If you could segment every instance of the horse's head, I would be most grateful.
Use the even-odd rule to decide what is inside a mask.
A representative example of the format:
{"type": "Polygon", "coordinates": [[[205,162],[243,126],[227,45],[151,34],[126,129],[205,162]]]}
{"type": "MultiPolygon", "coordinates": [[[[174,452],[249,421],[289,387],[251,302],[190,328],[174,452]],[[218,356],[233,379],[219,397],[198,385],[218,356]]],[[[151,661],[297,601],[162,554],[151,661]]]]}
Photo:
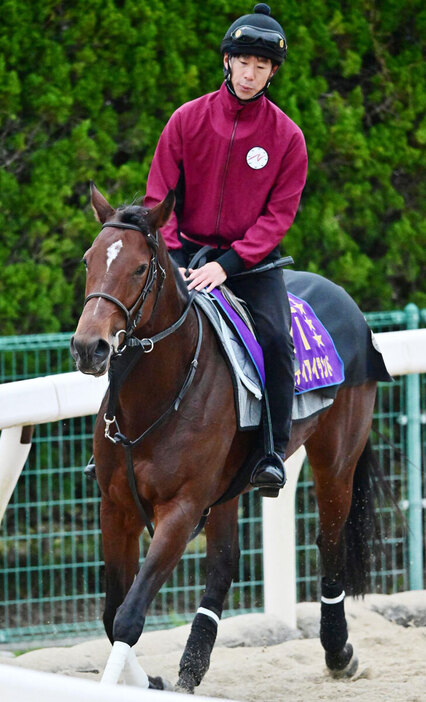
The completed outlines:
{"type": "Polygon", "coordinates": [[[163,201],[150,210],[142,206],[132,206],[113,209],[93,184],[91,190],[91,203],[97,219],[102,225],[102,229],[83,259],[87,272],[85,305],[75,333],[71,340],[71,353],[80,371],[97,376],[106,372],[112,350],[117,348],[138,325],[143,326],[150,318],[159,288],[164,278],[164,271],[158,259],[158,229],[166,223],[174,207],[174,194],[171,190],[163,201]]]}

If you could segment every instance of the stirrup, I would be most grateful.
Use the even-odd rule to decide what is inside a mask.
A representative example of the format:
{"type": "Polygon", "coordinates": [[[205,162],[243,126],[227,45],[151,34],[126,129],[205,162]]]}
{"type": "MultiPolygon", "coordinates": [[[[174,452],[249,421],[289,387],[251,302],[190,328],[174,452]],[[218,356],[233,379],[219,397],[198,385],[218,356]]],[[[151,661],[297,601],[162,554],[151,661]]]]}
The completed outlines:
{"type": "Polygon", "coordinates": [[[259,490],[259,494],[264,497],[277,497],[281,488],[286,484],[286,473],[283,461],[280,455],[274,451],[273,453],[262,456],[255,465],[251,475],[250,481],[251,485],[259,490]],[[268,469],[271,469],[271,479],[268,482],[268,469]],[[263,481],[258,478],[266,473],[263,481]],[[275,471],[275,476],[272,475],[275,471]]]}
{"type": "Polygon", "coordinates": [[[281,488],[272,488],[264,487],[262,488],[258,488],[258,494],[262,497],[267,497],[274,498],[278,497],[281,488]]]}

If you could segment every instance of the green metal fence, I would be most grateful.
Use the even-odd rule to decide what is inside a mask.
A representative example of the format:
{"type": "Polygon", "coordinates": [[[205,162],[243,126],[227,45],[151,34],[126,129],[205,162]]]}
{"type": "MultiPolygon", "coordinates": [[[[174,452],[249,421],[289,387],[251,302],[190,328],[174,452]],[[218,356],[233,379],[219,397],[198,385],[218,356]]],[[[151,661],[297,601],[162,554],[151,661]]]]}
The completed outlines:
{"type": "MultiPolygon", "coordinates": [[[[82,469],[91,453],[93,418],[88,417],[37,426],[31,452],[5,515],[0,531],[0,644],[10,644],[43,637],[51,639],[102,632],[101,615],[103,604],[103,570],[98,513],[99,497],[97,485],[82,478],[82,469]]],[[[407,405],[407,378],[400,378],[392,385],[379,386],[373,438],[378,456],[395,495],[404,507],[408,504],[408,471],[420,471],[420,465],[411,465],[395,451],[394,447],[407,454],[407,417],[410,411],[407,405]]],[[[261,500],[254,493],[240,500],[240,533],[241,557],[239,572],[227,599],[225,614],[263,611],[262,528],[261,500]]],[[[204,567],[205,539],[202,533],[188,548],[170,580],[163,587],[150,610],[146,626],[152,628],[171,626],[189,620],[197,607],[204,588],[204,567]]],[[[0,338],[0,383],[73,370],[68,350],[70,334],[0,338]]],[[[316,503],[309,467],[306,463],[301,475],[297,492],[297,591],[299,600],[316,600],[318,596],[318,560],[315,542],[318,526],[316,503]]],[[[380,516],[386,540],[386,551],[372,578],[370,590],[389,593],[408,589],[411,585],[408,537],[391,507],[382,509],[380,516]]],[[[406,328],[409,315],[406,310],[389,313],[374,313],[367,316],[375,332],[406,328]]],[[[417,418],[426,414],[426,379],[422,376],[421,403],[417,418]]],[[[425,326],[426,310],[419,314],[418,325],[425,326]]],[[[420,450],[424,451],[426,437],[423,426],[420,450]]],[[[143,539],[142,558],[149,543],[143,539]]]]}

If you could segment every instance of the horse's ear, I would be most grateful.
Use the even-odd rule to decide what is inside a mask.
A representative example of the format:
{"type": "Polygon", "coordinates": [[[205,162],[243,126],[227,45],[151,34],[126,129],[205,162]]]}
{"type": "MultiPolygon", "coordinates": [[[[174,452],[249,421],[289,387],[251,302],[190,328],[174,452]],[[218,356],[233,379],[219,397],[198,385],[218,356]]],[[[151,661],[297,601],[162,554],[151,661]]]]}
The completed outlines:
{"type": "Polygon", "coordinates": [[[96,187],[92,180],[90,184],[91,196],[91,205],[95,215],[96,220],[102,224],[114,215],[115,211],[104,197],[99,191],[96,187]]]}
{"type": "Polygon", "coordinates": [[[154,229],[158,229],[166,224],[172,214],[175,203],[175,197],[174,190],[169,190],[169,191],[164,200],[150,210],[147,215],[148,221],[154,229]]]}

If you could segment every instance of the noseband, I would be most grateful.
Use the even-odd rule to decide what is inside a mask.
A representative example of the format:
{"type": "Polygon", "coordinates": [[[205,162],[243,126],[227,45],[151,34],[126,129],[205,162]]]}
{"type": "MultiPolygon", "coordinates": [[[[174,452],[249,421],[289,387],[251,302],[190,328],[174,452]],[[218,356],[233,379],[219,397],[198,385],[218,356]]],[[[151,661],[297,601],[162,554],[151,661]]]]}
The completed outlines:
{"type": "Polygon", "coordinates": [[[158,296],[164,283],[166,275],[165,271],[159,263],[157,254],[158,246],[158,232],[156,231],[154,237],[152,234],[144,232],[139,226],[121,222],[105,222],[101,229],[109,227],[120,229],[130,229],[138,231],[144,235],[153,252],[150,261],[146,280],[145,284],[136,300],[132,306],[128,308],[117,298],[107,293],[101,292],[92,292],[85,298],[84,307],[90,299],[97,298],[103,298],[115,304],[124,313],[126,320],[126,329],[120,330],[116,335],[117,341],[113,349],[117,352],[119,344],[117,339],[121,333],[125,335],[124,344],[133,334],[142,317],[144,305],[148,296],[152,290],[160,271],[161,281],[154,307],[158,299],[158,296]]]}

